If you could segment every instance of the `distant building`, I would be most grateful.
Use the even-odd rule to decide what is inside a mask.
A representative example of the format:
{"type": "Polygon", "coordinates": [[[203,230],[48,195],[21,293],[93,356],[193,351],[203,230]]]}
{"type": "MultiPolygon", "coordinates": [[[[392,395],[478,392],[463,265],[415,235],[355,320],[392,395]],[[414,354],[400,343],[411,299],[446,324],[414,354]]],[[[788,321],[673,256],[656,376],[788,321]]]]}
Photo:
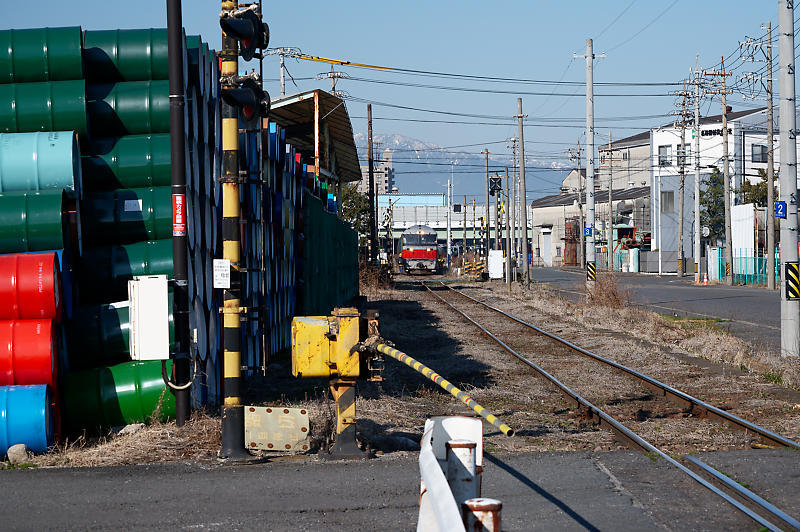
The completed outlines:
{"type": "MultiPolygon", "coordinates": [[[[381,156],[373,160],[373,171],[375,187],[376,192],[380,195],[387,194],[396,189],[394,178],[394,171],[392,163],[392,151],[387,149],[382,152],[381,156]]],[[[362,178],[358,185],[357,190],[362,193],[367,193],[369,189],[369,169],[368,165],[361,165],[361,170],[362,178]]]]}

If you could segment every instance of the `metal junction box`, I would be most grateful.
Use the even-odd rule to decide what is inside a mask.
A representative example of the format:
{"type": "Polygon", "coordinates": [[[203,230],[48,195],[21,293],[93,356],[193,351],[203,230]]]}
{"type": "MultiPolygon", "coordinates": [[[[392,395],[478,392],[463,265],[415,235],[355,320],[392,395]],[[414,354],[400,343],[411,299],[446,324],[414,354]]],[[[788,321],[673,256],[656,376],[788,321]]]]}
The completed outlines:
{"type": "Polygon", "coordinates": [[[170,352],[169,335],[169,316],[167,278],[164,274],[152,276],[138,276],[128,282],[128,286],[130,310],[130,355],[133,360],[160,360],[169,359],[170,352]]]}
{"type": "Polygon", "coordinates": [[[360,319],[358,311],[353,308],[334,309],[332,316],[295,317],[292,322],[292,372],[295,377],[357,378],[359,374],[360,355],[353,348],[360,340],[360,319]]]}

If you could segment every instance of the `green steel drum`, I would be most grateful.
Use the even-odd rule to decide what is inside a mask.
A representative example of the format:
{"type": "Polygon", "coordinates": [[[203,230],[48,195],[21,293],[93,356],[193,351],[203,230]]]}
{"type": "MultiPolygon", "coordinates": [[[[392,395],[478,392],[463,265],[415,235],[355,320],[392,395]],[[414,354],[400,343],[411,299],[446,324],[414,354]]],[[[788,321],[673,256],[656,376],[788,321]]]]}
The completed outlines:
{"type": "Polygon", "coordinates": [[[128,299],[127,282],[135,276],[164,274],[169,277],[173,276],[172,239],[161,240],[87,249],[81,258],[77,273],[81,290],[81,304],[103,303],[128,299]]]}
{"type": "Polygon", "coordinates": [[[8,133],[0,133],[0,192],[17,191],[33,191],[46,189],[73,190],[81,183],[80,151],[75,133],[70,131],[58,132],[8,133]]]}
{"type": "MultiPolygon", "coordinates": [[[[114,364],[130,360],[129,333],[129,302],[126,300],[114,303],[81,307],[76,310],[72,319],[67,323],[66,332],[69,357],[69,367],[74,370],[114,364]]],[[[169,334],[170,344],[174,346],[173,295],[170,290],[168,297],[169,334]]]]}
{"type": "Polygon", "coordinates": [[[63,412],[70,431],[75,432],[85,429],[93,430],[103,427],[111,427],[146,421],[156,418],[164,420],[175,416],[175,397],[167,388],[162,378],[161,361],[135,361],[83,371],[68,373],[64,379],[63,412]]]}
{"type": "Polygon", "coordinates": [[[74,130],[84,139],[87,135],[87,108],[84,80],[12,84],[0,84],[0,132],[11,133],[42,131],[65,131],[74,130]]]}
{"type": "Polygon", "coordinates": [[[172,237],[172,196],[170,187],[152,187],[148,188],[122,189],[114,191],[86,194],[82,206],[82,212],[85,242],[92,244],[129,243],[151,240],[167,239],[172,237]]]}
{"type": "Polygon", "coordinates": [[[166,29],[154,29],[85,31],[84,36],[84,57],[87,79],[91,82],[105,82],[159,80],[168,79],[168,45],[166,29]]]}
{"type": "Polygon", "coordinates": [[[83,78],[82,43],[81,27],[22,29],[13,29],[0,31],[0,84],[29,82],[75,80],[83,78]]]}
{"type": "Polygon", "coordinates": [[[66,238],[64,210],[66,202],[65,192],[60,190],[49,190],[36,192],[10,192],[0,194],[0,253],[11,253],[62,249],[66,247],[66,238]]]}
{"type": "Polygon", "coordinates": [[[86,105],[93,137],[114,137],[127,135],[151,133],[169,133],[169,113],[168,80],[144,81],[122,82],[114,84],[93,85],[87,86],[86,105]]]}
{"type": "Polygon", "coordinates": [[[171,186],[171,167],[170,134],[154,134],[133,135],[110,139],[105,139],[93,143],[92,151],[95,155],[82,158],[83,175],[83,187],[85,191],[111,190],[121,188],[156,187],[171,186]]]}

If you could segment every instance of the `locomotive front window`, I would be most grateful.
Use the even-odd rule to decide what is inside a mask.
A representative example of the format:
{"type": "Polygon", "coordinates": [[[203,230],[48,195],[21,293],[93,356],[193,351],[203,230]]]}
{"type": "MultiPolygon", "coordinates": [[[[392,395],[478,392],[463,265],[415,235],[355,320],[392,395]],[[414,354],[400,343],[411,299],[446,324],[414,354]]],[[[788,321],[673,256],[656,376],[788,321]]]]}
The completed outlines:
{"type": "Polygon", "coordinates": [[[432,245],[436,245],[436,234],[408,234],[403,236],[403,241],[405,245],[414,246],[432,245]]]}

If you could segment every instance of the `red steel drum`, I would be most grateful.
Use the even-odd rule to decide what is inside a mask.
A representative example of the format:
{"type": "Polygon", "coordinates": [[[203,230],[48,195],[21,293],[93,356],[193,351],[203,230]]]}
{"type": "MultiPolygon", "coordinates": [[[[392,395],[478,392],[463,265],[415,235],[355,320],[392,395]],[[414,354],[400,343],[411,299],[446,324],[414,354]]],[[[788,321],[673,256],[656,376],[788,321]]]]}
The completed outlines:
{"type": "Polygon", "coordinates": [[[23,385],[46,384],[55,389],[57,381],[57,353],[53,322],[49,319],[33,319],[29,320],[8,320],[0,321],[0,386],[11,385],[23,385]]]}
{"type": "Polygon", "coordinates": [[[60,322],[62,302],[58,258],[54,251],[44,253],[33,253],[0,255],[0,320],[12,320],[49,318],[60,322]]]}

